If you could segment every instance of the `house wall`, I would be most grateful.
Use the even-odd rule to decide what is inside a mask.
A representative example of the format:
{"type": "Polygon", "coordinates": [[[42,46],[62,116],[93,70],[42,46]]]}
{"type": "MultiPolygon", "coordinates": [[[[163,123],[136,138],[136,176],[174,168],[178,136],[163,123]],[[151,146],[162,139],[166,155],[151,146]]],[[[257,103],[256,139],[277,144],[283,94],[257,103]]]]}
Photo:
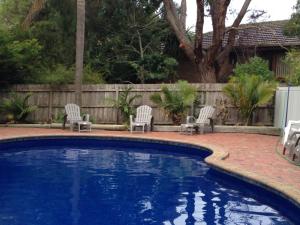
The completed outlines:
{"type": "MultiPolygon", "coordinates": [[[[241,49],[233,51],[230,56],[232,64],[241,63],[245,63],[251,57],[258,56],[263,58],[269,62],[269,70],[273,71],[274,75],[277,79],[281,80],[285,77],[290,74],[290,70],[289,66],[284,63],[283,60],[285,56],[285,50],[276,48],[252,48],[250,49],[241,49]]],[[[194,83],[200,82],[200,78],[197,73],[196,69],[190,61],[186,58],[179,60],[179,66],[177,71],[179,79],[183,79],[188,81],[194,83]]]]}

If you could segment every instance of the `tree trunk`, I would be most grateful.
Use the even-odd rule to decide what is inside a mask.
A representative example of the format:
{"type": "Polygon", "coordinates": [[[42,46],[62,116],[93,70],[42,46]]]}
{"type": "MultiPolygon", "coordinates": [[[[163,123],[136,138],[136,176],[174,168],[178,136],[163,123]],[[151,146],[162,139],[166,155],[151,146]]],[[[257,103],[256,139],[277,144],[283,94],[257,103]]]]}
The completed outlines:
{"type": "Polygon", "coordinates": [[[229,57],[230,57],[229,54],[221,61],[218,61],[219,67],[218,65],[218,70],[216,71],[216,75],[218,82],[227,82],[229,75],[231,75],[234,67],[234,65],[230,62],[229,57]]]}
{"type": "Polygon", "coordinates": [[[186,23],[187,9],[186,0],[182,0],[181,2],[180,11],[180,21],[184,29],[186,29],[186,23]]]}
{"type": "MultiPolygon", "coordinates": [[[[196,30],[194,46],[188,37],[181,21],[182,17],[179,17],[175,6],[173,0],[163,0],[166,12],[166,17],[178,40],[182,49],[191,62],[197,67],[201,82],[225,82],[232,71],[232,65],[229,58],[231,52],[234,46],[237,29],[246,13],[251,0],[244,0],[244,3],[233,23],[229,30],[225,26],[225,21],[228,7],[231,1],[232,0],[222,0],[214,1],[196,0],[197,6],[197,13],[196,30]],[[211,46],[207,49],[204,50],[202,45],[203,41],[203,33],[204,15],[206,2],[208,3],[212,20],[213,29],[211,46]],[[225,46],[223,42],[226,32],[228,32],[228,40],[225,46]]],[[[183,7],[186,1],[182,0],[183,7]]]]}
{"type": "Polygon", "coordinates": [[[217,81],[216,71],[214,67],[212,66],[206,66],[203,64],[199,64],[198,67],[200,77],[201,77],[200,81],[203,83],[216,83],[217,81]]]}
{"type": "Polygon", "coordinates": [[[29,28],[33,21],[39,14],[45,6],[46,0],[34,0],[31,5],[30,9],[21,25],[21,27],[25,30],[27,30],[29,28]]]}
{"type": "Polygon", "coordinates": [[[166,11],[166,15],[167,19],[177,38],[181,45],[181,47],[184,52],[191,62],[194,62],[195,59],[194,50],[192,43],[187,36],[184,28],[179,19],[177,11],[173,1],[171,0],[163,0],[166,11]]]}
{"type": "Polygon", "coordinates": [[[83,66],[84,48],[85,25],[85,0],[77,0],[77,16],[76,37],[76,62],[75,83],[75,99],[76,103],[80,106],[82,105],[82,100],[81,96],[82,88],[83,66]]]}

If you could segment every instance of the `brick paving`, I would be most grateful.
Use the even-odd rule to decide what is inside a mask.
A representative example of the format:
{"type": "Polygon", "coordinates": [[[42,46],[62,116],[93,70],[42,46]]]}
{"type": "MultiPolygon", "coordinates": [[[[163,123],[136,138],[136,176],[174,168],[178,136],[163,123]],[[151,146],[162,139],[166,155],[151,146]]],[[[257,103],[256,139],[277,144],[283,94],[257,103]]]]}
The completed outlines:
{"type": "Polygon", "coordinates": [[[230,154],[222,163],[233,165],[239,170],[248,171],[252,173],[276,182],[285,187],[293,188],[294,190],[299,191],[300,189],[300,167],[290,163],[281,157],[275,150],[279,140],[279,136],[273,136],[254,134],[230,133],[219,133],[199,135],[184,135],[174,132],[163,132],[137,133],[131,134],[125,131],[110,131],[94,130],[90,133],[84,133],[72,132],[69,130],[36,128],[0,128],[0,139],[24,136],[49,135],[85,135],[108,136],[122,136],[159,139],[171,140],[189,142],[187,143],[209,146],[215,146],[230,154]]]}

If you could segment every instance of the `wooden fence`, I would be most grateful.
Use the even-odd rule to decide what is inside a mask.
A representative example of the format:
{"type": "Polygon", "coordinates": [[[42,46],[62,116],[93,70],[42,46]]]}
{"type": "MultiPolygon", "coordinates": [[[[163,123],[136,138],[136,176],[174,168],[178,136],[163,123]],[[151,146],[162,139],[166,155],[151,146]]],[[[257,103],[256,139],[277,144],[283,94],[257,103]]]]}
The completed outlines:
{"type": "MultiPolygon", "coordinates": [[[[153,93],[161,91],[161,84],[137,84],[133,85],[117,84],[106,84],[104,85],[83,85],[82,90],[82,106],[81,108],[83,113],[89,113],[94,123],[113,124],[119,124],[123,122],[117,108],[113,107],[112,103],[107,99],[117,99],[121,92],[125,90],[129,86],[133,87],[131,94],[138,94],[143,96],[135,101],[133,105],[147,104],[153,108],[154,124],[170,124],[171,122],[167,117],[164,111],[151,102],[150,97],[153,93]]],[[[46,85],[16,85],[11,90],[21,94],[30,92],[33,94],[29,100],[29,103],[37,106],[38,110],[31,115],[31,119],[37,122],[45,123],[50,120],[50,118],[59,118],[64,112],[64,107],[67,103],[71,103],[75,101],[75,95],[74,86],[72,85],[53,87],[46,85]]],[[[197,87],[199,96],[199,105],[192,107],[192,112],[189,114],[197,114],[199,112],[199,108],[204,105],[215,105],[217,108],[217,113],[218,115],[222,107],[217,104],[222,99],[227,99],[222,91],[224,84],[192,84],[197,87]]],[[[273,123],[274,106],[271,104],[260,108],[255,112],[253,123],[263,125],[272,125],[273,123]]],[[[238,110],[231,105],[227,104],[229,115],[225,122],[227,124],[235,124],[239,121],[238,114],[238,110]]],[[[2,90],[0,92],[0,100],[8,95],[8,91],[2,90]]],[[[219,118],[216,120],[221,124],[221,119],[219,118]]],[[[173,84],[168,84],[169,87],[173,87],[173,84]]]]}

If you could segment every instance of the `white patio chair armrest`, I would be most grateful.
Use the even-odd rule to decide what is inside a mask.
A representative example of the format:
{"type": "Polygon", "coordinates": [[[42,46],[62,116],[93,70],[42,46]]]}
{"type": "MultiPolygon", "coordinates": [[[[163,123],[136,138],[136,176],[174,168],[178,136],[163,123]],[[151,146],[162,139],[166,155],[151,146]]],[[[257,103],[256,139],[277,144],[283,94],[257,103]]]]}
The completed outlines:
{"type": "Polygon", "coordinates": [[[83,121],[89,122],[90,116],[89,114],[84,114],[83,117],[83,121]]]}
{"type": "Polygon", "coordinates": [[[187,116],[186,118],[186,122],[187,124],[192,123],[196,122],[195,121],[195,117],[191,116],[187,116]]]}

